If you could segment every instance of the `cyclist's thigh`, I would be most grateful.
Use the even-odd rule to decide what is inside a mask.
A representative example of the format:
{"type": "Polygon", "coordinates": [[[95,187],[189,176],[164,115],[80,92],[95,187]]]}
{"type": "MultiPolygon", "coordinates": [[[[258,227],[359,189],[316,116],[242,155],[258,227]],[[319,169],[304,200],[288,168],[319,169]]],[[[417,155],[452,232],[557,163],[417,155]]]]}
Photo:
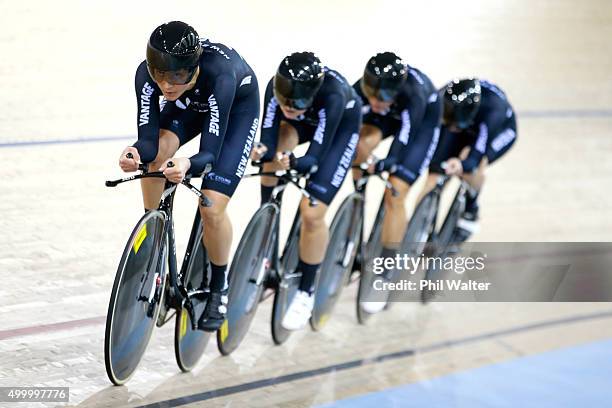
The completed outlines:
{"type": "Polygon", "coordinates": [[[212,190],[231,197],[246,170],[254,138],[257,131],[259,119],[259,92],[255,90],[235,102],[230,111],[226,134],[217,159],[211,171],[205,177],[203,183],[203,190],[212,190]]]}
{"type": "Polygon", "coordinates": [[[514,144],[517,136],[516,127],[516,122],[513,115],[508,121],[506,128],[501,132],[493,137],[487,148],[486,155],[490,164],[502,157],[514,144]]]}
{"type": "Polygon", "coordinates": [[[277,147],[277,151],[281,152],[284,151],[293,151],[299,143],[299,133],[297,128],[292,124],[282,119],[279,125],[279,131],[277,147]]]}
{"type": "Polygon", "coordinates": [[[158,153],[156,161],[163,160],[173,157],[180,146],[180,140],[177,134],[167,129],[160,129],[159,134],[159,144],[158,153]]]}
{"type": "Polygon", "coordinates": [[[307,185],[307,189],[314,197],[329,206],[342,184],[354,159],[359,138],[360,118],[360,106],[356,107],[346,111],[333,138],[331,146],[325,156],[320,160],[318,169],[312,176],[307,185]]]}
{"type": "Polygon", "coordinates": [[[291,120],[287,119],[282,121],[281,124],[284,123],[289,126],[288,129],[293,137],[297,134],[297,144],[300,145],[312,141],[314,134],[316,130],[316,126],[308,124],[303,121],[291,120]]]}
{"type": "Polygon", "coordinates": [[[167,101],[164,106],[160,114],[160,131],[167,130],[175,134],[178,138],[180,147],[201,133],[202,125],[205,119],[205,113],[197,112],[192,110],[188,107],[185,109],[180,108],[173,102],[167,101]]]}
{"type": "Polygon", "coordinates": [[[381,133],[383,139],[397,134],[401,128],[401,121],[392,117],[389,115],[384,116],[370,112],[363,116],[363,124],[365,128],[365,124],[366,125],[377,128],[381,133]]]}

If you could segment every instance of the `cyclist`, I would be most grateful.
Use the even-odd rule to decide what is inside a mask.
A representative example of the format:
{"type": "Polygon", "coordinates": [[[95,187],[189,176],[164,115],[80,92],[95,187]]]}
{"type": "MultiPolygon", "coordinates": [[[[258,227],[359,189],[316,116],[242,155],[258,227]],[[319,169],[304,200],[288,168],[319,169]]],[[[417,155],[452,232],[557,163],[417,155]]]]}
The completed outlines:
{"type": "Polygon", "coordinates": [[[430,173],[424,193],[430,190],[436,185],[437,174],[446,174],[459,176],[466,180],[471,186],[466,195],[466,209],[458,224],[459,241],[464,241],[477,230],[478,213],[479,209],[477,199],[485,179],[485,173],[487,166],[503,156],[515,142],[517,135],[517,125],[514,111],[503,91],[492,83],[474,78],[456,79],[450,82],[440,91],[444,106],[440,144],[435,154],[430,167],[430,173]],[[446,161],[445,169],[440,165],[446,161]]]}
{"type": "MultiPolygon", "coordinates": [[[[292,168],[303,174],[310,174],[306,189],[317,201],[317,206],[311,206],[305,197],[300,204],[302,223],[300,234],[298,271],[302,273],[299,289],[282,321],[282,326],[289,330],[297,330],[306,324],[312,312],[314,300],[313,289],[317,270],[324,256],[328,239],[328,231],[324,218],[327,208],[339,189],[352,163],[358,141],[358,133],[361,120],[361,102],[349,83],[337,72],[323,66],[318,58],[311,52],[296,52],[283,59],[275,75],[268,83],[265,94],[261,136],[262,148],[253,150],[253,159],[265,161],[263,171],[274,171],[292,168]],[[311,142],[305,156],[296,158],[283,152],[292,151],[298,144],[311,142]]],[[[262,204],[269,200],[277,178],[262,178],[261,191],[262,204]]]]}
{"type": "MultiPolygon", "coordinates": [[[[200,329],[211,331],[218,329],[225,317],[227,298],[227,281],[226,272],[232,236],[232,226],[225,209],[244,172],[259,121],[259,92],[255,73],[243,58],[230,47],[204,39],[200,39],[195,29],[184,22],[174,21],[160,25],[154,30],[148,41],[146,59],[137,68],[135,78],[137,106],[138,141],[123,150],[119,160],[120,167],[127,172],[138,170],[138,162],[147,163],[150,171],[162,171],[169,181],[179,183],[188,174],[201,174],[210,165],[213,169],[204,176],[202,190],[212,201],[212,207],[200,207],[204,230],[203,239],[210,261],[212,271],[209,301],[197,324],[200,329]],[[175,157],[178,148],[201,133],[199,152],[191,157],[175,157]],[[169,160],[175,164],[168,168],[169,160]]],[[[156,209],[164,186],[163,179],[142,179],[143,198],[145,210],[156,209]]]]}
{"type": "MultiPolygon", "coordinates": [[[[406,64],[393,52],[383,52],[371,57],[365,67],[363,75],[353,86],[364,102],[362,110],[364,114],[358,150],[355,163],[361,163],[367,160],[376,146],[385,138],[391,136],[393,140],[386,158],[378,161],[370,170],[379,172],[390,171],[389,180],[398,193],[395,197],[387,190],[384,197],[385,212],[382,231],[382,257],[394,257],[405,232],[407,222],[404,202],[411,186],[423,171],[428,168],[439,140],[442,105],[436,89],[429,78],[419,70],[406,64]]],[[[361,307],[369,313],[376,313],[384,308],[385,302],[362,302],[361,307]]],[[[354,181],[360,177],[361,170],[353,170],[354,181]]],[[[387,272],[383,277],[389,279],[387,272]]]]}

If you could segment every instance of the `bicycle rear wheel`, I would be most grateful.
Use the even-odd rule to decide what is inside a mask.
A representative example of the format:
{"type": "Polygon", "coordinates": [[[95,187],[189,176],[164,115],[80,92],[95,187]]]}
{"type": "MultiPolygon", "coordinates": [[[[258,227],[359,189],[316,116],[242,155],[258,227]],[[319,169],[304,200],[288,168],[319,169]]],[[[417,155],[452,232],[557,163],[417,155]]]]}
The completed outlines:
{"type": "Polygon", "coordinates": [[[441,253],[446,253],[446,252],[451,244],[456,244],[455,231],[457,224],[465,208],[465,200],[463,187],[457,192],[441,228],[436,237],[436,243],[441,253]]]}
{"type": "MultiPolygon", "coordinates": [[[[443,258],[449,255],[449,248],[456,243],[455,234],[455,229],[465,207],[464,191],[461,189],[457,192],[445,219],[439,231],[432,242],[432,255],[443,258]]],[[[431,280],[435,281],[441,279],[444,271],[438,268],[438,263],[434,262],[431,268],[426,269],[425,276],[425,280],[431,280]]],[[[432,290],[423,290],[421,293],[421,299],[423,303],[427,303],[436,296],[436,291],[432,290]]]]}
{"type": "Polygon", "coordinates": [[[203,291],[203,282],[208,281],[204,276],[204,271],[208,271],[208,261],[206,251],[202,243],[202,225],[200,215],[198,210],[193,226],[188,247],[192,248],[192,253],[189,258],[183,277],[183,283],[190,297],[193,308],[195,322],[192,321],[187,308],[181,307],[177,312],[175,326],[174,347],[177,364],[183,372],[191,371],[201,357],[210,339],[210,333],[197,329],[197,320],[202,313],[206,305],[207,296],[203,291]],[[195,330],[192,323],[196,325],[195,330]]]}
{"type": "Polygon", "coordinates": [[[299,239],[301,219],[298,212],[288,239],[287,244],[281,260],[282,275],[280,278],[279,287],[275,293],[272,313],[271,326],[272,336],[275,344],[279,345],[285,342],[292,332],[282,327],[282,321],[293,298],[297,292],[301,278],[301,274],[296,272],[299,259],[299,239]]]}
{"type": "Polygon", "coordinates": [[[147,346],[156,322],[165,281],[166,249],[164,234],[165,217],[161,212],[154,210],[146,213],[136,225],[128,241],[119,264],[110,298],[106,322],[104,348],[106,372],[112,383],[116,385],[124,384],[131,376],[137,367],[147,346]]]}
{"type": "Polygon", "coordinates": [[[238,347],[246,335],[257,310],[264,288],[264,280],[271,266],[275,240],[274,236],[277,226],[279,209],[276,205],[268,203],[261,207],[255,214],[249,223],[241,239],[233,258],[229,273],[228,309],[226,319],[217,334],[217,343],[219,351],[224,355],[228,355],[238,347]]]}
{"type": "Polygon", "coordinates": [[[373,259],[381,254],[382,248],[382,235],[383,221],[385,212],[384,203],[384,196],[380,204],[366,247],[362,261],[362,267],[358,290],[356,305],[358,322],[365,325],[372,315],[362,308],[361,303],[371,301],[380,301],[382,296],[380,292],[374,290],[373,285],[377,276],[373,271],[372,265],[373,259]]]}
{"type": "Polygon", "coordinates": [[[315,301],[310,323],[313,330],[321,330],[327,322],[347,280],[353,265],[357,251],[360,246],[361,232],[363,221],[363,195],[354,192],[344,200],[331,223],[328,247],[320,269],[315,288],[315,301]]]}
{"type": "MultiPolygon", "coordinates": [[[[439,202],[439,194],[435,191],[431,191],[423,197],[423,198],[418,204],[409,222],[403,239],[400,248],[400,254],[415,258],[420,256],[426,249],[427,244],[430,240],[434,232],[439,202]]],[[[391,291],[390,295],[385,309],[389,309],[394,301],[398,301],[401,292],[397,291],[391,291]]],[[[401,274],[395,274],[394,281],[399,282],[402,278],[401,274]]]]}

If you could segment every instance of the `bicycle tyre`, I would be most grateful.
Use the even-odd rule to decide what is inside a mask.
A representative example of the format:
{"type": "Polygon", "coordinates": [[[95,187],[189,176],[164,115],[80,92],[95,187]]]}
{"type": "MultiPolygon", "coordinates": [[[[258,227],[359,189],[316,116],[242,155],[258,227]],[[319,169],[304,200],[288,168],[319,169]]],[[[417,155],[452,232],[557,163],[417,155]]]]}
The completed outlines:
{"type": "MultiPolygon", "coordinates": [[[[453,242],[453,238],[455,234],[455,229],[458,221],[464,209],[465,205],[464,193],[462,187],[457,192],[440,229],[432,241],[432,247],[433,255],[437,257],[443,257],[447,256],[449,247],[453,242]]],[[[436,291],[432,290],[421,290],[421,300],[423,304],[427,303],[436,296],[436,291]]],[[[433,267],[426,269],[424,280],[435,280],[435,277],[440,274],[440,271],[433,267]]],[[[434,261],[433,266],[438,265],[434,261]]]]}
{"type": "Polygon", "coordinates": [[[157,210],[146,212],[135,226],[125,247],[115,276],[107,313],[104,348],[106,372],[111,382],[116,385],[121,385],[128,381],[135,371],[148,345],[159,311],[159,302],[164,289],[165,279],[165,262],[160,262],[160,257],[165,258],[165,241],[163,237],[165,222],[165,216],[157,210]],[[152,278],[149,294],[154,293],[154,301],[141,305],[139,297],[150,275],[160,273],[154,283],[152,278]]]}
{"type": "MultiPolygon", "coordinates": [[[[419,257],[426,249],[427,243],[430,242],[434,232],[439,202],[439,193],[432,190],[424,196],[418,204],[407,226],[400,248],[400,254],[412,257],[419,257]]],[[[394,290],[390,295],[384,310],[390,309],[393,302],[399,300],[399,294],[394,290]]],[[[402,279],[401,273],[396,275],[394,281],[397,282],[402,279]]]]}
{"type": "Polygon", "coordinates": [[[328,246],[316,280],[314,296],[315,296],[313,312],[310,320],[310,324],[313,330],[318,331],[322,329],[327,322],[347,281],[354,262],[357,251],[360,246],[361,231],[363,224],[363,195],[354,192],[345,199],[334,216],[330,229],[328,246]]]}
{"type": "Polygon", "coordinates": [[[274,296],[271,324],[271,329],[273,340],[276,345],[281,345],[287,340],[291,333],[291,331],[285,329],[281,323],[291,301],[297,292],[301,277],[301,274],[295,273],[299,259],[299,240],[301,221],[300,216],[298,212],[288,238],[286,247],[281,260],[281,268],[282,272],[279,284],[274,296]]]}
{"type": "Polygon", "coordinates": [[[384,201],[384,196],[380,204],[368,241],[363,252],[361,276],[360,276],[356,304],[357,317],[360,324],[366,324],[372,315],[366,311],[361,307],[361,303],[372,297],[373,285],[375,275],[372,269],[372,260],[382,252],[382,244],[381,240],[382,236],[383,221],[385,212],[384,201]]]}
{"type": "MultiPolygon", "coordinates": [[[[180,308],[176,314],[174,340],[175,357],[178,367],[184,372],[188,372],[193,369],[202,356],[210,338],[210,333],[197,329],[193,329],[191,319],[188,312],[185,308],[180,308]]],[[[198,211],[196,214],[190,238],[190,246],[193,252],[190,257],[183,278],[183,284],[189,293],[195,289],[199,289],[204,278],[203,274],[205,269],[208,271],[208,263],[206,251],[202,242],[202,222],[198,211]]],[[[196,320],[205,309],[207,297],[203,294],[198,296],[192,296],[194,309],[194,316],[196,320]]]]}

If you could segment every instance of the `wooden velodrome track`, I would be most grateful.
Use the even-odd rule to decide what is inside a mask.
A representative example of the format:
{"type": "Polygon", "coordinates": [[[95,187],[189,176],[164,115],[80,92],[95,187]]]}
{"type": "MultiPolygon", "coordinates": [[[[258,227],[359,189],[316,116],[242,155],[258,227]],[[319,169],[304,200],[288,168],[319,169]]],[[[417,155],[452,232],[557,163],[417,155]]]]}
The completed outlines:
{"type": "MultiPolygon", "coordinates": [[[[612,337],[612,305],[604,304],[400,304],[365,326],[357,326],[354,314],[355,286],[348,287],[324,332],[298,332],[282,347],[273,346],[269,332],[270,300],[262,304],[243,346],[229,357],[221,358],[212,342],[194,373],[180,374],[174,361],[171,326],[156,331],[135,377],[125,387],[111,387],[104,372],[103,353],[104,318],[116,265],[127,235],[142,209],[137,185],[123,185],[119,191],[106,189],[102,182],[119,174],[115,159],[123,147],[134,139],[133,71],[144,56],[144,45],[151,29],[162,21],[183,18],[205,35],[236,47],[256,70],[262,90],[281,57],[292,50],[317,50],[324,62],[355,81],[369,55],[384,49],[394,50],[441,85],[453,76],[476,75],[489,79],[504,88],[518,113],[519,140],[509,154],[491,169],[482,196],[482,225],[476,241],[610,241],[612,228],[612,200],[609,177],[612,171],[612,3],[605,0],[578,2],[568,0],[444,2],[309,2],[307,7],[267,1],[221,4],[149,2],[146,8],[111,2],[92,4],[73,1],[61,3],[2,3],[0,80],[5,84],[5,102],[0,112],[0,157],[3,164],[0,255],[0,386],[71,386],[71,406],[201,405],[212,406],[312,406],[408,383],[426,384],[433,378],[524,356],[612,337]]],[[[235,246],[257,204],[258,188],[254,179],[241,183],[230,208],[235,230],[235,246]]],[[[176,205],[179,257],[182,253],[195,206],[191,195],[178,193],[176,205]]],[[[382,193],[380,185],[369,190],[369,220],[382,193]]],[[[285,229],[296,204],[296,194],[288,194],[285,229]]],[[[351,188],[346,182],[329,215],[351,188]]],[[[411,209],[419,184],[407,204],[411,209]]],[[[571,385],[573,373],[567,372],[567,383],[571,385]]],[[[190,143],[186,155],[197,147],[190,143]]]]}

